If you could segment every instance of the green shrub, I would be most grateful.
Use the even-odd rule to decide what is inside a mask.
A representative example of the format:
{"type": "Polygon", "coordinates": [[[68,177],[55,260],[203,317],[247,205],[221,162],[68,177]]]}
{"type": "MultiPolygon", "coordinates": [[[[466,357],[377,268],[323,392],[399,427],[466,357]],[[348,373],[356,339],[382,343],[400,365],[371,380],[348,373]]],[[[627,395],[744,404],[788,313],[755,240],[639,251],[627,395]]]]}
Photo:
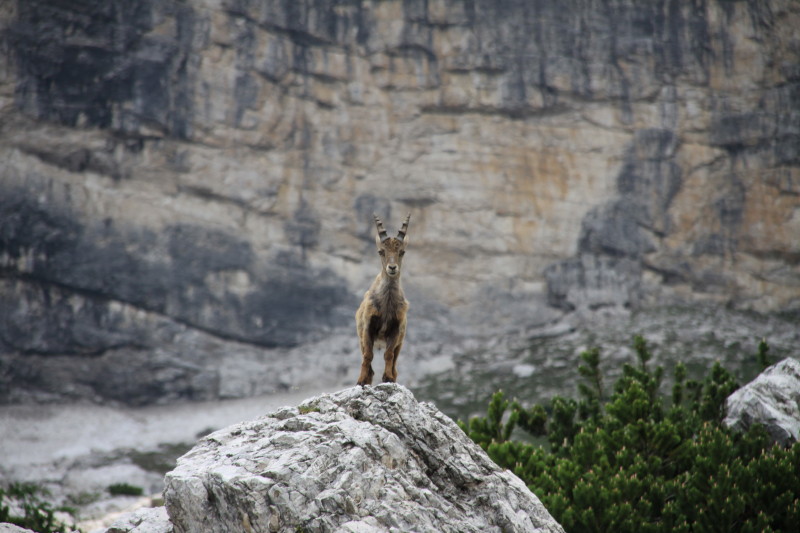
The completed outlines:
{"type": "MultiPolygon", "coordinates": [[[[674,369],[675,380],[669,403],[658,394],[664,368],[648,369],[651,354],[641,336],[633,340],[639,364],[623,366],[623,373],[606,399],[599,367],[600,351],[596,349],[581,353],[579,400],[556,397],[548,404],[527,408],[505,399],[501,390],[492,397],[486,417],[477,417],[458,425],[501,466],[510,469],[523,480],[568,532],[684,532],[694,531],[747,532],[794,531],[800,521],[800,444],[785,448],[772,444],[762,427],[755,427],[745,434],[732,433],[720,423],[726,397],[738,387],[732,375],[716,363],[702,382],[686,380],[686,367],[679,362],[674,369]],[[547,446],[509,439],[516,428],[547,439],[547,446]]],[[[761,342],[758,354],[759,363],[766,364],[767,343],[761,342]]]]}
{"type": "Polygon", "coordinates": [[[143,493],[143,489],[140,487],[128,484],[129,483],[118,483],[107,486],[107,489],[110,494],[116,496],[120,495],[129,496],[141,496],[143,493]]]}
{"type": "Polygon", "coordinates": [[[42,496],[46,497],[50,495],[47,490],[34,484],[26,483],[12,483],[6,489],[0,488],[0,523],[7,522],[41,533],[63,533],[74,530],[55,518],[55,511],[75,512],[71,508],[53,508],[52,504],[42,499],[42,496]],[[21,515],[11,513],[22,511],[21,515]]]}

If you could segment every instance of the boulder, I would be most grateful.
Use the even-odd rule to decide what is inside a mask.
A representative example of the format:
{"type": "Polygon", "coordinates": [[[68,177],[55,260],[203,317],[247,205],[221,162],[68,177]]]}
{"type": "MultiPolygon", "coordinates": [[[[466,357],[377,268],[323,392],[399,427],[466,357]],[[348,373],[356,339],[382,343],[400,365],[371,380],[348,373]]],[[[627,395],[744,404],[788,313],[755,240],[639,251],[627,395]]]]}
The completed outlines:
{"type": "Polygon", "coordinates": [[[447,417],[429,403],[418,403],[410,391],[398,384],[382,384],[375,387],[356,387],[308,399],[297,407],[282,408],[253,421],[237,424],[208,435],[178,461],[176,469],[166,475],[165,505],[176,532],[212,532],[235,531],[272,532],[319,531],[388,532],[417,531],[444,532],[559,532],[564,531],[518,477],[500,468],[447,417]]]}
{"type": "Polygon", "coordinates": [[[723,422],[729,427],[738,430],[745,431],[755,423],[762,424],[775,442],[785,446],[797,441],[800,434],[800,361],[791,358],[787,358],[782,361],[767,368],[755,379],[729,396],[726,402],[727,415],[723,422]]]}
{"type": "Polygon", "coordinates": [[[153,508],[141,508],[131,513],[125,515],[116,521],[107,529],[102,533],[172,533],[173,529],[164,507],[157,507],[153,508]]]}

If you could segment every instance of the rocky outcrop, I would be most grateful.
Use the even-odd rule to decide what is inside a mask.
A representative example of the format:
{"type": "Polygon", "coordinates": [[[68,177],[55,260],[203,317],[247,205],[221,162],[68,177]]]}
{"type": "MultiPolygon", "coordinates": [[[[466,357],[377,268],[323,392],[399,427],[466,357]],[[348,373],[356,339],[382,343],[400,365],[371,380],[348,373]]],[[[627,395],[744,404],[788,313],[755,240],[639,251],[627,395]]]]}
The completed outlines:
{"type": "Polygon", "coordinates": [[[164,507],[156,507],[154,508],[144,508],[137,510],[122,517],[116,521],[108,528],[102,531],[105,533],[173,533],[174,530],[164,507]]]}
{"type": "Polygon", "coordinates": [[[235,425],[207,436],[178,461],[178,466],[166,476],[165,505],[176,532],[215,531],[293,532],[297,531],[402,532],[479,532],[498,531],[560,532],[564,531],[520,479],[500,468],[448,418],[431,404],[417,403],[412,394],[400,385],[384,384],[369,388],[358,387],[309,399],[295,408],[283,408],[251,422],[235,425]]]}
{"type": "Polygon", "coordinates": [[[636,307],[652,302],[710,300],[761,311],[800,310],[800,46],[795,36],[800,10],[796,1],[602,2],[400,0],[353,2],[206,0],[53,2],[49,0],[21,0],[0,9],[0,377],[4,400],[86,397],[130,403],[247,395],[337,377],[358,357],[353,343],[335,341],[334,355],[319,370],[287,355],[293,347],[325,339],[343,327],[352,335],[352,312],[378,266],[372,258],[371,213],[377,210],[390,225],[413,211],[405,289],[412,304],[409,341],[420,344],[439,319],[460,339],[462,322],[551,321],[564,312],[605,307],[636,307]]]}
{"type": "Polygon", "coordinates": [[[787,358],[763,371],[756,379],[734,392],[726,401],[726,409],[727,415],[723,422],[729,427],[744,432],[754,424],[763,425],[772,439],[777,443],[786,446],[798,441],[800,437],[800,361],[791,358],[787,358]]]}

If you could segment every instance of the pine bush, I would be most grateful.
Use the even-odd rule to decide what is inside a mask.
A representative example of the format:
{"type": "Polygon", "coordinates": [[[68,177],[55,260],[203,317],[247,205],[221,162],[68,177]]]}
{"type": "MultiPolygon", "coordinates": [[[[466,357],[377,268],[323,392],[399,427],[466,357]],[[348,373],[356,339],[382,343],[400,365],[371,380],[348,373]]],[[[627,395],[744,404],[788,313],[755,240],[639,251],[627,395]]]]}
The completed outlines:
{"type": "MultiPolygon", "coordinates": [[[[568,532],[762,532],[797,531],[800,518],[800,442],[788,448],[772,444],[763,428],[756,426],[745,434],[734,433],[721,424],[725,399],[739,387],[732,375],[716,362],[702,382],[687,380],[686,366],[679,362],[674,369],[674,383],[669,403],[659,393],[664,368],[649,369],[651,355],[643,338],[634,337],[637,365],[627,365],[607,398],[599,365],[601,352],[596,348],[581,354],[579,400],[555,397],[547,404],[525,408],[515,401],[509,401],[500,390],[491,397],[486,417],[476,417],[458,425],[500,465],[520,477],[568,532]],[[510,439],[515,428],[547,440],[547,446],[510,439]]],[[[767,344],[762,341],[757,355],[762,366],[766,364],[767,344]]]]}

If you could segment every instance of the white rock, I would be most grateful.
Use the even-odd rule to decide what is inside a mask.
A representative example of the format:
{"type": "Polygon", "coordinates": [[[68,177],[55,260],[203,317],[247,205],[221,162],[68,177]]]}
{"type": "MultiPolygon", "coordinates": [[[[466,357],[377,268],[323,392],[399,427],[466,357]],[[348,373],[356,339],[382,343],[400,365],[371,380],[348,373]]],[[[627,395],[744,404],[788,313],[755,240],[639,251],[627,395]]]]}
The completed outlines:
{"type": "Polygon", "coordinates": [[[753,381],[731,394],[726,401],[727,416],[723,422],[729,427],[744,431],[755,423],[763,424],[774,441],[784,445],[788,445],[797,441],[800,434],[800,361],[791,358],[787,358],[765,370],[753,381]]]}
{"type": "Polygon", "coordinates": [[[439,532],[564,531],[518,477],[501,469],[448,418],[430,404],[417,402],[407,388],[392,383],[369,388],[357,387],[309,399],[296,408],[283,408],[251,422],[238,424],[209,435],[179,460],[177,468],[166,476],[165,504],[176,532],[215,531],[294,532],[298,527],[308,531],[386,532],[421,531],[439,532]]]}
{"type": "Polygon", "coordinates": [[[0,523],[0,533],[35,533],[30,530],[22,528],[13,524],[3,522],[5,523],[0,523]]]}
{"type": "Polygon", "coordinates": [[[173,529],[164,507],[157,507],[153,508],[142,508],[122,517],[110,526],[104,533],[172,533],[173,529]]]}
{"type": "Polygon", "coordinates": [[[535,373],[536,369],[535,365],[525,363],[516,364],[512,369],[513,374],[520,378],[526,378],[531,376],[535,373]]]}

